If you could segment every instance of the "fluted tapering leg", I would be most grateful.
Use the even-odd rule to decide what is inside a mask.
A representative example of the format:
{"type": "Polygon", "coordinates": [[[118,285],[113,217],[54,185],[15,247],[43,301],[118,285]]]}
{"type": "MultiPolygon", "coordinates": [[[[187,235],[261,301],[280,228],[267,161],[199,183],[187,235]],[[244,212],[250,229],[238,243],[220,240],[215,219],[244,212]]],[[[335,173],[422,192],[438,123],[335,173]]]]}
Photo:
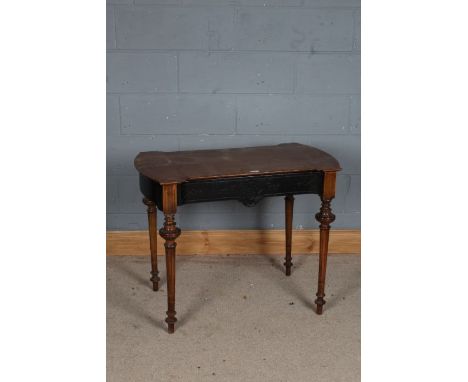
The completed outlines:
{"type": "Polygon", "coordinates": [[[292,227],[293,215],[294,195],[287,195],[285,198],[285,233],[286,241],[285,250],[286,250],[284,266],[285,266],[285,273],[288,277],[291,273],[292,259],[291,255],[292,243],[292,227]]]}
{"type": "Polygon", "coordinates": [[[324,296],[327,262],[328,248],[330,224],[335,220],[335,216],[332,212],[330,207],[331,199],[324,199],[322,196],[322,202],[320,212],[315,215],[316,219],[320,222],[320,236],[319,261],[318,290],[316,294],[317,297],[315,301],[317,308],[317,314],[322,314],[323,306],[325,303],[324,296]]]}
{"type": "Polygon", "coordinates": [[[159,280],[160,282],[157,260],[157,211],[156,206],[154,202],[144,197],[143,202],[147,207],[148,222],[149,232],[150,248],[151,260],[151,276],[150,280],[152,283],[154,291],[158,291],[159,287],[159,280]]]}
{"type": "Polygon", "coordinates": [[[167,316],[165,320],[168,325],[168,333],[174,333],[175,329],[175,324],[177,321],[175,307],[175,271],[176,240],[182,231],[176,226],[175,217],[177,202],[177,184],[169,184],[167,185],[163,185],[163,207],[165,220],[163,228],[160,229],[160,234],[165,240],[166,265],[167,279],[168,311],[166,312],[167,316]]]}

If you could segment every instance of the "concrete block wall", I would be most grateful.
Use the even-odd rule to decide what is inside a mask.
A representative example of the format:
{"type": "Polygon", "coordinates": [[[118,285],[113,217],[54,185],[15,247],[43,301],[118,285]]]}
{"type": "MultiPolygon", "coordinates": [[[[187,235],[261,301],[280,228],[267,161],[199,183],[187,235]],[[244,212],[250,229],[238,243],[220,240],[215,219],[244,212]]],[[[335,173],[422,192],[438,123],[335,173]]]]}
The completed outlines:
{"type": "MultiPolygon", "coordinates": [[[[107,227],[112,230],[147,229],[146,213],[138,188],[138,179],[132,160],[139,151],[154,150],[180,150],[237,147],[295,142],[307,144],[326,150],[338,158],[343,168],[337,183],[337,196],[332,205],[337,218],[333,226],[341,228],[360,228],[360,0],[107,0],[107,227]]],[[[284,203],[282,198],[266,198],[254,208],[247,208],[235,201],[197,204],[180,207],[177,220],[182,229],[223,229],[284,228],[284,203]]],[[[314,214],[319,208],[319,198],[314,195],[296,197],[294,223],[295,228],[315,228],[314,214]]]]}

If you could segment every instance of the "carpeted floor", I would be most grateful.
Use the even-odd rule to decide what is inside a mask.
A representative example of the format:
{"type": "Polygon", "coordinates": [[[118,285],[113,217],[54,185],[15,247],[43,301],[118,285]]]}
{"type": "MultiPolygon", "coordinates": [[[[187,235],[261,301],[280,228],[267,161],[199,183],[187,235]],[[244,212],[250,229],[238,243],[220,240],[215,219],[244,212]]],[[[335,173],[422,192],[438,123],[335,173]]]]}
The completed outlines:
{"type": "Polygon", "coordinates": [[[149,257],[107,257],[107,381],[112,382],[185,381],[297,381],[352,382],[360,380],[360,256],[344,255],[329,256],[326,292],[326,303],[322,317],[315,314],[313,302],[315,298],[318,267],[318,256],[293,256],[293,268],[291,277],[285,277],[280,256],[181,256],[177,258],[176,293],[177,321],[175,334],[168,335],[164,321],[167,301],[164,257],[159,257],[161,287],[159,292],[153,292],[149,284],[149,257]]]}

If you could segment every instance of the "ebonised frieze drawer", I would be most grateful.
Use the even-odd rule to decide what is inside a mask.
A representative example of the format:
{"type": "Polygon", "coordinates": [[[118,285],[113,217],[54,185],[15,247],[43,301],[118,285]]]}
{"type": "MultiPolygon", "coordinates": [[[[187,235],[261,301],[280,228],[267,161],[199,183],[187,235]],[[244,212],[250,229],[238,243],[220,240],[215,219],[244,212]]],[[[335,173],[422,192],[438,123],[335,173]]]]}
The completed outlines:
{"type": "Polygon", "coordinates": [[[236,177],[184,182],[180,186],[179,204],[209,201],[224,200],[238,200],[247,206],[253,206],[264,197],[291,194],[319,194],[322,188],[323,176],[323,172],[305,172],[301,173],[296,173],[276,175],[269,175],[245,177],[236,177]]]}

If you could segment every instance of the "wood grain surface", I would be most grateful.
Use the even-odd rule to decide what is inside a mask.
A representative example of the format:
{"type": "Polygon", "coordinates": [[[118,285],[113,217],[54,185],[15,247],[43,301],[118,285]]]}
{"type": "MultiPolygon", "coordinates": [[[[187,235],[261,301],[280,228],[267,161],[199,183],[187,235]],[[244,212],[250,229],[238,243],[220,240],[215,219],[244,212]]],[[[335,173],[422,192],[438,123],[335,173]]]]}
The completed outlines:
{"type": "MultiPolygon", "coordinates": [[[[285,255],[285,237],[284,230],[194,230],[192,231],[183,231],[177,241],[177,255],[205,255],[248,254],[285,255]]],[[[148,231],[107,231],[107,255],[133,255],[137,256],[150,255],[148,231]]],[[[336,229],[330,231],[329,254],[360,254],[360,230],[342,230],[336,229]]],[[[292,239],[292,254],[317,254],[319,250],[319,229],[312,230],[293,230],[292,239]]],[[[158,240],[158,256],[164,255],[164,240],[158,240]]]]}
{"type": "Polygon", "coordinates": [[[340,171],[341,167],[336,159],[328,153],[313,147],[296,143],[287,143],[274,146],[261,146],[241,148],[169,152],[156,151],[144,152],[139,153],[134,161],[135,167],[139,173],[160,184],[177,183],[198,179],[210,179],[239,176],[256,176],[268,174],[274,174],[309,171],[340,171]]]}

